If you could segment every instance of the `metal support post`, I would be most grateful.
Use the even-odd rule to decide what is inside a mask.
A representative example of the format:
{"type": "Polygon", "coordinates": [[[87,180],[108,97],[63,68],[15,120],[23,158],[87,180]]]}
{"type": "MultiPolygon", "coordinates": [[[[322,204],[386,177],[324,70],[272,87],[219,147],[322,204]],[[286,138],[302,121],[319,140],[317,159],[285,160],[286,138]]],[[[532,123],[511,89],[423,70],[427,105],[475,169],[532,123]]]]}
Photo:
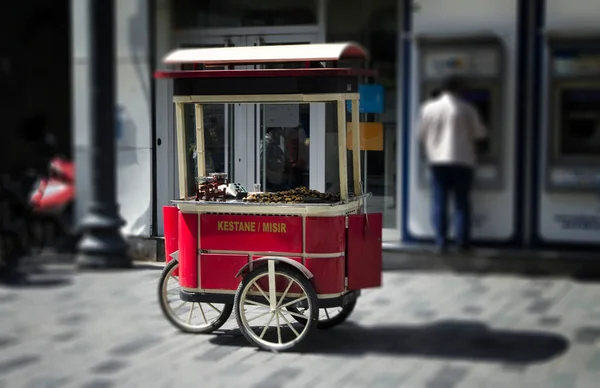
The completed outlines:
{"type": "Polygon", "coordinates": [[[120,216],[116,196],[115,94],[116,81],[115,56],[115,0],[88,0],[89,8],[90,44],[90,111],[91,115],[90,128],[90,156],[91,196],[88,211],[81,224],[83,235],[76,260],[80,268],[114,269],[132,267],[132,261],[127,252],[127,245],[119,229],[125,224],[120,216]]]}

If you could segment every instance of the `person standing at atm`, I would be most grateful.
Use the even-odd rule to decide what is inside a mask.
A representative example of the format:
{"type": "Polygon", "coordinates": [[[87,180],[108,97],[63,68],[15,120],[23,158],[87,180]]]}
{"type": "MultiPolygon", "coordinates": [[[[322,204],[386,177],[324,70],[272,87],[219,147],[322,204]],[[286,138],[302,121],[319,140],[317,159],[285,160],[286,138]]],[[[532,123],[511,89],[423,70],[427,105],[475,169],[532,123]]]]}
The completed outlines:
{"type": "Polygon", "coordinates": [[[470,248],[471,215],[470,196],[473,183],[476,160],[476,143],[486,137],[486,130],[475,108],[460,98],[465,86],[464,80],[458,76],[450,76],[444,80],[441,92],[438,96],[425,102],[421,109],[420,122],[418,126],[419,138],[425,148],[430,168],[432,180],[433,218],[436,246],[440,253],[447,251],[447,218],[449,197],[453,196],[455,208],[454,217],[457,243],[460,250],[464,251],[470,248]]]}

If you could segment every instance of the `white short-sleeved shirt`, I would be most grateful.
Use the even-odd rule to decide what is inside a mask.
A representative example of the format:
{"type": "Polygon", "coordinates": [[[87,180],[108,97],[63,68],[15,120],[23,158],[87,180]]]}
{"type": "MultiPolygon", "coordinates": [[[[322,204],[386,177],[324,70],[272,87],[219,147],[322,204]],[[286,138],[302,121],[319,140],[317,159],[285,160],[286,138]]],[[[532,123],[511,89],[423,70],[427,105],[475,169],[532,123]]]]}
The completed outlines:
{"type": "Polygon", "coordinates": [[[486,131],[477,112],[473,106],[448,93],[443,93],[440,97],[426,102],[421,109],[420,121],[418,127],[420,141],[424,143],[428,159],[431,164],[453,164],[464,165],[473,167],[476,163],[475,146],[476,141],[485,138],[486,131]]]}

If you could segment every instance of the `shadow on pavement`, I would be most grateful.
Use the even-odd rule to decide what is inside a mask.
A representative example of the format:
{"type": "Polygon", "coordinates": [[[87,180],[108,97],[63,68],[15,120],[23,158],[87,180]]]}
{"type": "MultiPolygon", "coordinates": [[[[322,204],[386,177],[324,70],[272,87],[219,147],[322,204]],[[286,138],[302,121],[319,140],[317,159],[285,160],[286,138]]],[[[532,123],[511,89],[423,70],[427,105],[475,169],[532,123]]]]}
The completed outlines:
{"type": "Polygon", "coordinates": [[[140,263],[136,263],[134,267],[134,269],[139,270],[152,270],[160,272],[164,269],[164,266],[149,264],[140,263]]]}
{"type": "MultiPolygon", "coordinates": [[[[427,325],[399,325],[364,327],[349,322],[329,330],[316,330],[312,336],[291,351],[299,353],[326,354],[352,356],[361,356],[371,352],[396,356],[438,358],[459,361],[497,362],[511,364],[530,364],[550,360],[566,352],[569,347],[568,341],[562,336],[550,333],[518,331],[494,330],[478,322],[458,321],[445,321],[427,325]]],[[[230,346],[250,346],[238,330],[232,330],[210,340],[214,344],[230,346]]]]}
{"type": "Polygon", "coordinates": [[[470,254],[460,254],[456,252],[450,252],[444,255],[434,254],[426,251],[422,252],[384,252],[383,259],[383,271],[422,272],[432,272],[466,274],[474,275],[479,274],[491,275],[498,274],[506,274],[526,276],[533,278],[537,277],[570,278],[576,281],[587,282],[600,282],[600,266],[597,260],[587,256],[562,254],[555,258],[544,258],[534,253],[523,252],[519,253],[502,251],[494,252],[474,252],[470,254]]]}
{"type": "Polygon", "coordinates": [[[0,288],[27,289],[37,288],[41,288],[64,287],[72,284],[72,278],[64,275],[29,275],[24,279],[17,282],[4,284],[0,282],[0,288]]]}
{"type": "Polygon", "coordinates": [[[54,265],[50,263],[32,258],[26,258],[21,265],[22,272],[26,275],[24,277],[14,281],[4,282],[0,282],[0,287],[6,287],[18,289],[35,288],[42,288],[63,287],[72,284],[75,273],[72,268],[61,265],[54,265]]]}

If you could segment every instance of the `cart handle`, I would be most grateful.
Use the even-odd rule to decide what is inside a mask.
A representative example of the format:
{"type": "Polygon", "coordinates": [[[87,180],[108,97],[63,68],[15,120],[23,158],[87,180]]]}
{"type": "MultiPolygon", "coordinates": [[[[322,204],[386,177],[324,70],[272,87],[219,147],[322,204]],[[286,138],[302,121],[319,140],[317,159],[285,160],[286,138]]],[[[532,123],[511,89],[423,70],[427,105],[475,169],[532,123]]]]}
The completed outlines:
{"type": "Polygon", "coordinates": [[[359,183],[361,191],[361,196],[363,199],[363,212],[365,216],[365,220],[364,235],[366,236],[367,233],[370,229],[369,219],[367,209],[367,198],[371,196],[365,194],[364,182],[360,181],[362,182],[359,183]]]}

